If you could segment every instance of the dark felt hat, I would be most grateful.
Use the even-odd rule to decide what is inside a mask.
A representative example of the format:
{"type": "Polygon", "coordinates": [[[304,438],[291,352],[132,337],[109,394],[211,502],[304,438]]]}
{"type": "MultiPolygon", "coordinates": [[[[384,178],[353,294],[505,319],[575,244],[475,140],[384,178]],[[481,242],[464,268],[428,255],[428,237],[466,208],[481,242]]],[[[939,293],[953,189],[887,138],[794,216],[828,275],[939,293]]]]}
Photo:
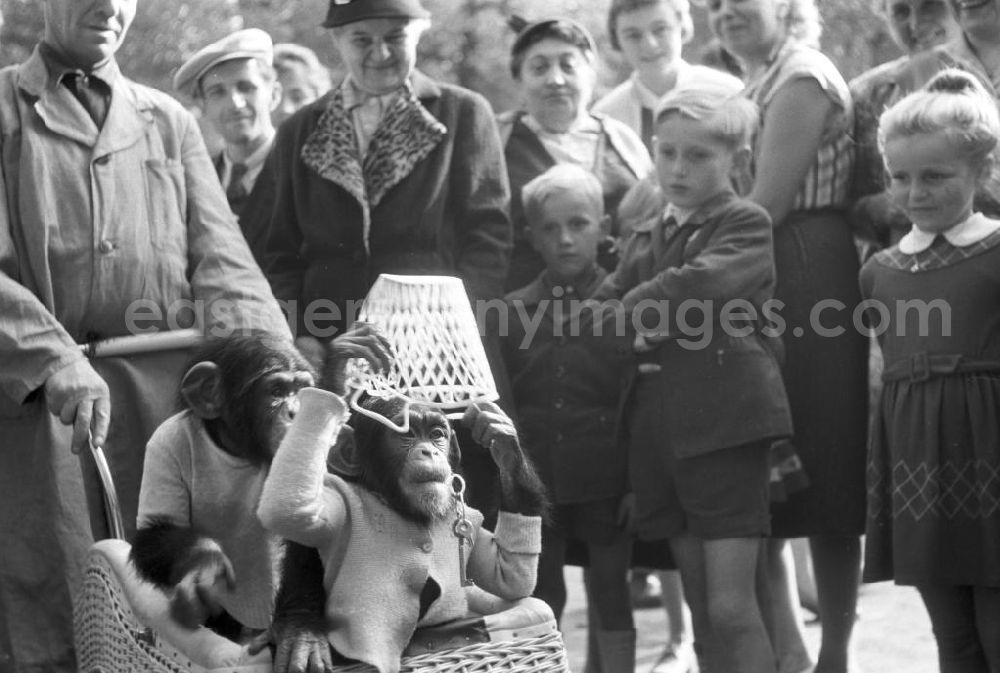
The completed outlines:
{"type": "Polygon", "coordinates": [[[322,25],[328,28],[341,26],[365,19],[380,18],[396,18],[425,19],[430,18],[430,13],[424,8],[419,0],[331,0],[326,19],[322,25]]]}
{"type": "Polygon", "coordinates": [[[510,67],[512,76],[518,80],[523,56],[529,47],[546,38],[556,36],[565,40],[593,58],[597,51],[596,44],[588,29],[578,22],[568,18],[555,18],[529,22],[519,15],[513,15],[508,20],[508,27],[515,32],[516,36],[511,48],[511,56],[510,67]]]}
{"type": "Polygon", "coordinates": [[[542,36],[551,31],[559,29],[568,34],[573,44],[582,50],[597,54],[596,44],[589,30],[580,23],[572,19],[565,17],[545,19],[529,23],[520,17],[514,16],[507,23],[516,33],[516,37],[511,49],[512,54],[516,54],[525,50],[527,45],[537,41],[537,36],[542,36]]]}

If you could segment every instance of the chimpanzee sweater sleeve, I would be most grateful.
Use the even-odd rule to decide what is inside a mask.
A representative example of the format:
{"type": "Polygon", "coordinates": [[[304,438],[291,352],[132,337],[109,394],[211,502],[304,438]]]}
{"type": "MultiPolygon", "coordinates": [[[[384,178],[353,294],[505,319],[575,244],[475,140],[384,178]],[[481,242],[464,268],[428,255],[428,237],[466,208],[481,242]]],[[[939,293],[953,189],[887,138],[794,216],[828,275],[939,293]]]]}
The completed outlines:
{"type": "Polygon", "coordinates": [[[541,550],[541,517],[529,516],[500,511],[495,532],[491,532],[484,528],[479,528],[475,544],[469,560],[468,573],[480,587],[506,600],[517,600],[531,595],[536,585],[538,560],[541,550]]]}
{"type": "Polygon", "coordinates": [[[347,407],[343,399],[336,395],[319,389],[305,388],[299,394],[300,407],[273,460],[270,471],[264,485],[257,514],[263,526],[276,534],[304,545],[321,548],[346,524],[346,505],[338,491],[324,488],[327,455],[347,417],[347,407]]]}

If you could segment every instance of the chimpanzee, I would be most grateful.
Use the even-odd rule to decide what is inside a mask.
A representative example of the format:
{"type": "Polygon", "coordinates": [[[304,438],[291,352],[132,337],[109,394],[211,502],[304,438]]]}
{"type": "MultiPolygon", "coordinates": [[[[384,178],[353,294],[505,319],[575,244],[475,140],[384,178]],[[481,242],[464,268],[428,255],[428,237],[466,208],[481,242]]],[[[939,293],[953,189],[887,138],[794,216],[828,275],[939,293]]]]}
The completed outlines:
{"type": "MultiPolygon", "coordinates": [[[[279,557],[280,541],[263,529],[254,513],[268,467],[297,410],[299,390],[314,384],[317,375],[290,343],[264,335],[236,336],[207,342],[199,349],[182,381],[180,394],[182,411],[161,424],[147,446],[139,503],[138,530],[132,544],[131,559],[140,576],[156,584],[170,594],[172,614],[180,623],[192,627],[208,622],[230,638],[270,628],[274,599],[274,567],[279,557]]],[[[340,372],[347,357],[366,357],[377,369],[388,365],[390,355],[386,341],[369,325],[360,325],[330,343],[323,378],[342,379],[340,372]]],[[[286,582],[297,581],[296,573],[286,574],[286,582]]]]}
{"type": "Polygon", "coordinates": [[[476,442],[488,448],[501,473],[501,508],[495,533],[482,528],[482,514],[461,502],[462,480],[455,472],[460,457],[450,424],[442,413],[425,405],[410,405],[399,398],[370,398],[361,405],[369,412],[399,425],[409,416],[409,431],[403,434],[360,412],[352,415],[353,441],[328,450],[348,416],[344,400],[328,391],[310,388],[300,391],[300,408],[278,450],[265,483],[258,512],[264,526],[287,539],[319,549],[325,570],[327,636],[337,656],[370,664],[383,673],[399,671],[402,652],[417,626],[436,625],[468,614],[466,587],[472,583],[508,601],[529,596],[533,590],[541,541],[541,517],[546,507],[544,488],[520,446],[512,421],[494,404],[470,405],[463,418],[476,442]]]}

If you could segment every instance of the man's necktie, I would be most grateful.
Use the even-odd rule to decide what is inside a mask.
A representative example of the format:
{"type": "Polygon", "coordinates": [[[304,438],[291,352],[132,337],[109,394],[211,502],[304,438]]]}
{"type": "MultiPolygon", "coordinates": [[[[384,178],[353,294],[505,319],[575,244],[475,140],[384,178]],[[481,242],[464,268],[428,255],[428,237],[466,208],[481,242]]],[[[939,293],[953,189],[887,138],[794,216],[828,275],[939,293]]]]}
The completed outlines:
{"type": "Polygon", "coordinates": [[[83,106],[100,130],[103,125],[109,108],[111,93],[110,88],[107,83],[95,76],[88,76],[79,72],[70,72],[63,76],[62,81],[65,85],[83,106]]]}
{"type": "Polygon", "coordinates": [[[665,261],[668,266],[681,266],[684,262],[684,255],[688,241],[698,229],[698,226],[689,220],[682,224],[678,222],[674,215],[670,215],[665,219],[663,231],[666,254],[665,261]]]}
{"type": "Polygon", "coordinates": [[[229,184],[226,190],[227,199],[234,210],[245,200],[248,194],[243,182],[245,176],[248,170],[247,165],[242,163],[234,163],[231,168],[229,184]]]}

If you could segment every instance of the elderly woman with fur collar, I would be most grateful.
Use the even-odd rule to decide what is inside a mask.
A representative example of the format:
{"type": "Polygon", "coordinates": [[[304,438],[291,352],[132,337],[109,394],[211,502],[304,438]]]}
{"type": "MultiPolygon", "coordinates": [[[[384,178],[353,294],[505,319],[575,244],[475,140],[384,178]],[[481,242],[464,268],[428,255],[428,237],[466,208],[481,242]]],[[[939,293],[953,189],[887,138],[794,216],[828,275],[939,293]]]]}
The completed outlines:
{"type": "Polygon", "coordinates": [[[508,216],[509,188],[498,131],[486,99],[462,88],[433,81],[414,68],[417,44],[431,20],[418,0],[332,0],[325,22],[348,75],[325,95],[297,112],[282,124],[265,170],[274,182],[275,196],[270,208],[256,215],[268,231],[259,258],[278,298],[287,303],[298,328],[298,343],[308,358],[317,345],[350,322],[351,303],[362,299],[379,273],[434,273],[461,276],[472,299],[500,297],[507,268],[512,233],[508,216]]]}

